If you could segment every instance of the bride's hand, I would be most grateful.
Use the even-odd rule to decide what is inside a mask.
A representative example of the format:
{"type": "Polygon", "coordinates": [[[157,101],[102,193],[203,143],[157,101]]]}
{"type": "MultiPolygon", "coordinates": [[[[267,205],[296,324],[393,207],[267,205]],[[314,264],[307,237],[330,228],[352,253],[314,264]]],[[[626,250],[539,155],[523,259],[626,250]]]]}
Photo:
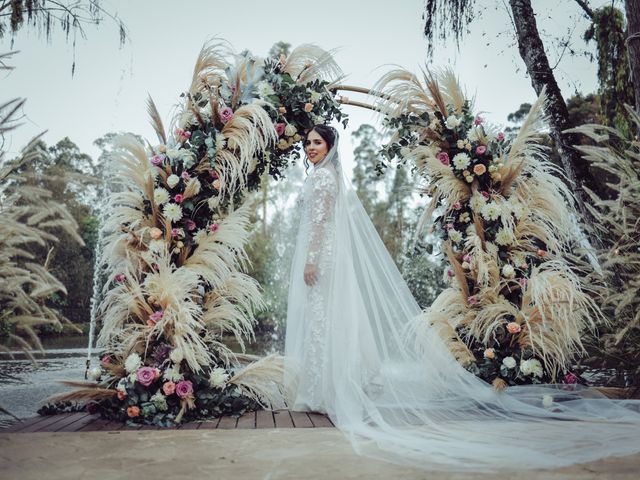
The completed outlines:
{"type": "Polygon", "coordinates": [[[315,265],[311,264],[306,264],[304,270],[304,279],[305,283],[309,286],[312,286],[316,283],[317,279],[317,270],[315,265]]]}

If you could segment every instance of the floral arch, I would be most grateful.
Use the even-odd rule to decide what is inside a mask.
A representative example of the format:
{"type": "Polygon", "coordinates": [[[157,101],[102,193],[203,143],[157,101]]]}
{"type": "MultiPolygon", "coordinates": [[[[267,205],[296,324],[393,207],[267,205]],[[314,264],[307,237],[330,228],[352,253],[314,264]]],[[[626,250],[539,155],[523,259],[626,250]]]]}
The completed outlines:
{"type": "Polygon", "coordinates": [[[224,43],[206,44],[197,59],[192,82],[167,133],[151,98],[147,107],[160,143],[144,145],[132,137],[122,137],[114,154],[114,170],[121,188],[110,196],[102,235],[100,264],[108,278],[97,313],[102,327],[97,343],[107,351],[99,367],[91,369],[92,382],[72,384],[82,388],[57,399],[84,399],[108,417],[168,425],[190,418],[237,413],[263,405],[276,405],[281,395],[282,360],[277,356],[257,358],[231,351],[222,340],[222,333],[233,333],[241,346],[253,336],[254,312],[262,306],[258,284],[244,273],[249,211],[243,200],[266,172],[277,179],[301,148],[301,137],[316,123],[347,122],[339,103],[349,103],[379,110],[394,136],[384,150],[385,157],[411,163],[432,201],[423,218],[427,222],[435,211],[444,253],[451,265],[448,276],[452,284],[425,313],[425,321],[436,325],[458,359],[495,386],[554,380],[564,373],[572,355],[581,348],[580,333],[599,313],[562,257],[572,239],[571,194],[557,177],[533,138],[543,123],[543,94],[511,144],[472,112],[451,71],[421,81],[408,71],[389,72],[372,90],[340,86],[341,72],[330,53],[309,44],[294,49],[288,57],[259,59],[248,53],[233,55],[224,43]],[[336,96],[338,89],[369,93],[376,99],[372,106],[336,96]]]}

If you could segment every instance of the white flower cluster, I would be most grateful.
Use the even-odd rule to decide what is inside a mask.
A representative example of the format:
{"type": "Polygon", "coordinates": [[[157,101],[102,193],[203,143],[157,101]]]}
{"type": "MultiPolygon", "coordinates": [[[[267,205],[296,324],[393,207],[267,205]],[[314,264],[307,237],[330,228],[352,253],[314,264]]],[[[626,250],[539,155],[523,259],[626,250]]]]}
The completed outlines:
{"type": "Polygon", "coordinates": [[[158,410],[163,411],[167,411],[168,407],[166,400],[166,396],[164,395],[159,391],[150,398],[151,402],[155,405],[158,410]]]}
{"type": "Polygon", "coordinates": [[[467,168],[470,164],[470,157],[465,153],[457,153],[453,158],[453,163],[456,169],[461,170],[463,170],[467,168]]]}
{"type": "Polygon", "coordinates": [[[462,239],[462,233],[454,229],[451,229],[448,231],[448,235],[452,242],[457,243],[459,243],[462,239]]]}
{"type": "Polygon", "coordinates": [[[495,240],[498,245],[505,246],[512,245],[515,240],[514,234],[512,230],[507,228],[500,228],[496,235],[496,240],[495,240]]]}
{"type": "Polygon", "coordinates": [[[217,367],[211,371],[209,379],[209,384],[213,387],[219,388],[224,386],[228,379],[228,375],[224,368],[217,367]]]}
{"type": "Polygon", "coordinates": [[[163,209],[163,215],[173,223],[175,223],[182,219],[183,215],[182,207],[180,205],[173,203],[167,203],[163,209]]]}
{"type": "Polygon", "coordinates": [[[169,193],[166,189],[162,187],[159,187],[154,190],[154,201],[157,205],[161,205],[165,203],[169,200],[169,193]]]}
{"type": "Polygon", "coordinates": [[[139,354],[134,352],[129,355],[125,361],[125,369],[127,373],[132,373],[136,371],[142,364],[142,360],[139,354]]]}
{"type": "Polygon", "coordinates": [[[481,209],[481,213],[485,220],[494,221],[499,219],[501,214],[501,210],[499,206],[494,202],[489,202],[484,205],[481,209]]]}
{"type": "Polygon", "coordinates": [[[179,182],[181,178],[174,174],[171,174],[167,179],[166,181],[168,186],[173,189],[179,182]]]}
{"type": "Polygon", "coordinates": [[[505,357],[502,361],[502,363],[506,368],[511,369],[515,368],[517,364],[516,360],[511,356],[507,357],[505,357]]]}
{"type": "Polygon", "coordinates": [[[533,375],[539,377],[543,377],[543,369],[540,361],[534,358],[535,359],[523,360],[520,365],[520,372],[524,375],[533,375]]]}
{"type": "Polygon", "coordinates": [[[184,379],[183,375],[180,372],[180,368],[178,364],[174,364],[171,368],[166,369],[163,375],[163,379],[168,381],[177,382],[184,379]]]}
{"type": "Polygon", "coordinates": [[[456,128],[462,123],[462,119],[457,117],[453,115],[450,115],[446,120],[445,124],[446,124],[447,128],[452,129],[452,130],[456,128]]]}

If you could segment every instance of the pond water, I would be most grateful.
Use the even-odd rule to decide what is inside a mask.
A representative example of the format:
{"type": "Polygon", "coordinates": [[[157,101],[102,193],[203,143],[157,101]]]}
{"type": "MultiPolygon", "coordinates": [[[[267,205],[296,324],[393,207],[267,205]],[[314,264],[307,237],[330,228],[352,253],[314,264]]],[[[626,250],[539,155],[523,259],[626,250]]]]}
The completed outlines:
{"type": "MultiPolygon", "coordinates": [[[[22,352],[15,352],[13,360],[7,353],[0,353],[0,405],[19,418],[28,418],[36,415],[38,408],[43,405],[43,400],[52,395],[63,392],[69,388],[57,382],[61,380],[83,381],[86,364],[88,338],[79,336],[73,337],[62,337],[42,338],[45,353],[33,352],[36,359],[36,365],[22,352]]],[[[247,353],[261,354],[272,349],[269,341],[263,340],[247,346],[247,353]]],[[[12,417],[0,412],[0,428],[5,427],[13,421],[12,417]]],[[[95,352],[92,358],[92,366],[97,366],[99,362],[99,352],[95,352]]],[[[226,342],[233,351],[240,351],[230,342],[226,342]]]]}

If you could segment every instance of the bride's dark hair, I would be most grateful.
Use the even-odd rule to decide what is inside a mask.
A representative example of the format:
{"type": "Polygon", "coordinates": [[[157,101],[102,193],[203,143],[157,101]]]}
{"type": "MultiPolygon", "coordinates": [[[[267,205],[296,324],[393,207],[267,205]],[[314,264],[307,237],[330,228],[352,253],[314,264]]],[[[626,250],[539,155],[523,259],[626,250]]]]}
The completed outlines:
{"type": "MultiPolygon", "coordinates": [[[[336,130],[332,127],[327,125],[321,124],[317,124],[310,128],[305,135],[303,145],[306,146],[308,135],[313,131],[320,135],[327,144],[327,150],[329,151],[334,146],[336,138],[336,130]]],[[[304,162],[305,170],[309,168],[308,158],[305,156],[304,162]]]]}

